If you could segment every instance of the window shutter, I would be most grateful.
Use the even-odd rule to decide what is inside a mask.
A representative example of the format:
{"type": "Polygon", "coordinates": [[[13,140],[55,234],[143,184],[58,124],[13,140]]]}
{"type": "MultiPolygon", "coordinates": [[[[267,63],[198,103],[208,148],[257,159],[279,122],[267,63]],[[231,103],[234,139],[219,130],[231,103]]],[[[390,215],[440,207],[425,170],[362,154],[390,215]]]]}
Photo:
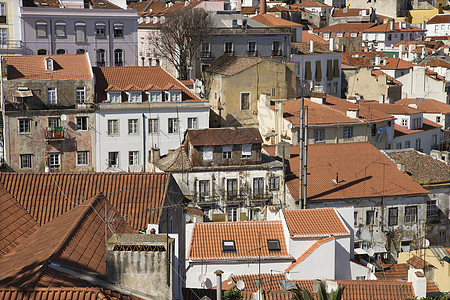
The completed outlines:
{"type": "Polygon", "coordinates": [[[310,80],[312,79],[311,62],[307,61],[306,63],[305,61],[305,80],[310,80]]]}
{"type": "Polygon", "coordinates": [[[335,60],[333,61],[334,65],[334,70],[333,68],[334,73],[334,77],[339,77],[340,70],[339,67],[339,61],[337,60],[335,60]]]}
{"type": "Polygon", "coordinates": [[[322,78],[321,61],[316,61],[316,74],[315,78],[316,82],[320,82],[322,79],[322,78]]]}
{"type": "Polygon", "coordinates": [[[333,78],[333,68],[332,70],[333,65],[333,61],[331,60],[327,60],[327,78],[328,80],[332,80],[333,78]]]}

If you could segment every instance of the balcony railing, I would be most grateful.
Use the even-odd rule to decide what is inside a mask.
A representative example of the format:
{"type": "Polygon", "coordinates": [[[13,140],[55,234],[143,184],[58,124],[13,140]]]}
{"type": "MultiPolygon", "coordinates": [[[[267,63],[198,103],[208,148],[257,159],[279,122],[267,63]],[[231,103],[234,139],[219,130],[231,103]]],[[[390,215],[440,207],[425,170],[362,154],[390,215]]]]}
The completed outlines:
{"type": "Polygon", "coordinates": [[[195,201],[199,203],[200,204],[211,204],[215,203],[215,202],[220,200],[220,196],[216,195],[203,195],[197,194],[195,197],[195,201]]]}
{"type": "Polygon", "coordinates": [[[22,49],[23,43],[22,45],[22,41],[12,40],[2,40],[4,41],[0,41],[0,49],[17,50],[18,50],[22,49]]]}
{"type": "Polygon", "coordinates": [[[282,50],[272,50],[272,56],[282,56],[282,50]]]}
{"type": "Polygon", "coordinates": [[[64,138],[64,134],[63,127],[59,126],[61,127],[47,127],[45,133],[45,139],[48,141],[54,141],[63,140],[64,138]]]}
{"type": "Polygon", "coordinates": [[[263,202],[267,201],[271,199],[271,194],[267,193],[253,193],[252,195],[251,193],[250,199],[249,199],[251,203],[258,202],[263,202]]]}
{"type": "Polygon", "coordinates": [[[257,54],[258,54],[256,50],[252,51],[247,51],[247,56],[257,56],[257,54]]]}
{"type": "Polygon", "coordinates": [[[234,51],[226,51],[225,50],[224,55],[230,56],[234,56],[234,51]]]}
{"type": "Polygon", "coordinates": [[[201,54],[201,58],[211,58],[212,56],[211,52],[209,51],[202,51],[201,54]]]}

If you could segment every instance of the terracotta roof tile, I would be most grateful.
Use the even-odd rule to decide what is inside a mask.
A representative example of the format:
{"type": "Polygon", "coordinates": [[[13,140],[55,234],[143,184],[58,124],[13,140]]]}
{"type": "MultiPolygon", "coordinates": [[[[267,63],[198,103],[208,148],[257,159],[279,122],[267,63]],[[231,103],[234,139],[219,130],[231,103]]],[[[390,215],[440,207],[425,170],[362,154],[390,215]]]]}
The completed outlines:
{"type": "Polygon", "coordinates": [[[391,24],[389,23],[382,24],[366,29],[363,30],[363,32],[403,32],[422,31],[420,32],[426,31],[426,30],[418,28],[418,27],[411,26],[406,28],[400,28],[399,24],[400,23],[396,22],[393,30],[390,29],[391,24]]]}
{"type": "Polygon", "coordinates": [[[422,111],[426,113],[435,113],[450,114],[450,105],[433,99],[429,99],[427,98],[423,99],[423,101],[418,102],[413,98],[404,98],[397,101],[396,102],[396,103],[408,106],[409,104],[413,104],[417,105],[417,108],[422,111]]]}
{"type": "Polygon", "coordinates": [[[415,150],[399,150],[395,151],[386,151],[386,155],[392,159],[397,163],[405,166],[405,171],[417,182],[421,184],[432,184],[450,182],[450,164],[447,163],[415,150]]]}
{"type": "Polygon", "coordinates": [[[439,287],[435,282],[431,280],[427,280],[427,287],[426,289],[427,293],[437,293],[441,292],[440,288],[439,287]]]}
{"type": "Polygon", "coordinates": [[[19,289],[15,288],[4,288],[0,289],[0,299],[51,299],[57,300],[58,299],[97,300],[136,300],[141,298],[131,295],[126,295],[96,287],[78,288],[80,287],[43,287],[41,288],[23,288],[19,289]]]}
{"type": "Polygon", "coordinates": [[[361,12],[365,12],[365,15],[363,16],[369,16],[370,10],[371,9],[367,9],[351,8],[343,9],[335,8],[332,15],[333,18],[342,17],[353,17],[358,16],[356,17],[362,16],[361,13],[361,12]]]}
{"type": "MultiPolygon", "coordinates": [[[[2,270],[0,277],[0,286],[23,287],[30,287],[35,286],[46,271],[50,263],[56,263],[69,267],[73,267],[101,274],[106,275],[106,268],[105,225],[103,220],[108,219],[114,220],[119,214],[109,203],[104,196],[96,196],[75,207],[68,212],[39,228],[22,243],[16,247],[7,255],[0,259],[2,270]]],[[[107,232],[108,237],[112,236],[113,231],[119,233],[132,233],[133,229],[126,222],[116,222],[109,224],[107,232]]]]}
{"type": "Polygon", "coordinates": [[[422,66],[434,68],[435,67],[441,67],[445,68],[450,69],[450,63],[447,62],[442,60],[434,59],[436,60],[431,60],[424,62],[420,64],[422,66]]]}
{"type": "Polygon", "coordinates": [[[285,269],[285,272],[289,272],[295,267],[303,261],[310,255],[318,248],[322,245],[326,243],[334,240],[334,237],[332,236],[328,236],[330,237],[324,238],[322,239],[317,241],[309,248],[298,257],[295,262],[292,263],[289,267],[285,269]]]}
{"type": "Polygon", "coordinates": [[[14,197],[10,194],[0,185],[0,257],[4,256],[39,228],[38,224],[26,210],[18,203],[14,197]]]}
{"type": "Polygon", "coordinates": [[[109,67],[93,68],[96,79],[96,84],[97,102],[104,102],[107,98],[105,91],[113,87],[116,90],[126,91],[129,86],[133,85],[138,90],[145,91],[147,86],[151,85],[160,87],[171,86],[181,87],[183,94],[182,101],[189,100],[203,101],[178,80],[162,68],[158,66],[153,67],[109,67]]]}
{"type": "Polygon", "coordinates": [[[325,45],[329,45],[329,42],[317,35],[309,32],[305,30],[302,33],[302,43],[310,43],[310,41],[315,41],[313,42],[321,43],[325,45]]]}
{"type": "Polygon", "coordinates": [[[269,14],[259,14],[251,18],[252,19],[267,26],[272,27],[304,27],[301,24],[282,19],[269,14]]]}
{"type": "Polygon", "coordinates": [[[428,262],[417,256],[413,255],[412,257],[407,260],[407,263],[416,269],[422,269],[426,267],[434,267],[433,265],[428,262]]]}
{"type": "Polygon", "coordinates": [[[37,221],[40,226],[70,210],[85,199],[93,196],[101,192],[108,196],[109,200],[122,216],[126,216],[133,228],[140,230],[146,229],[148,223],[155,224],[159,223],[161,213],[153,208],[162,206],[166,198],[166,190],[170,180],[171,174],[159,173],[39,173],[0,173],[0,182],[37,221]],[[65,199],[65,195],[69,200],[65,199]]]}
{"type": "Polygon", "coordinates": [[[264,61],[264,58],[254,57],[248,57],[226,56],[222,56],[217,59],[207,68],[206,72],[210,73],[223,74],[221,75],[231,76],[237,74],[246,70],[264,61]]]}
{"type": "Polygon", "coordinates": [[[450,23],[450,14],[439,14],[437,15],[436,15],[427,21],[427,24],[446,23],[450,23]]]}
{"type": "Polygon", "coordinates": [[[291,5],[291,7],[299,7],[303,8],[308,7],[332,7],[330,6],[315,0],[301,0],[300,3],[296,3],[291,5]]]}
{"type": "Polygon", "coordinates": [[[383,63],[377,66],[381,68],[382,69],[390,69],[388,70],[396,69],[394,70],[401,69],[411,69],[416,65],[408,61],[398,58],[386,57],[385,60],[386,60],[386,64],[383,63]]]}
{"type": "Polygon", "coordinates": [[[93,79],[92,72],[87,54],[68,54],[64,55],[36,55],[14,56],[3,56],[7,63],[7,80],[43,80],[66,79],[93,79]],[[54,60],[54,71],[47,71],[45,67],[45,58],[50,58],[54,60]]]}
{"type": "Polygon", "coordinates": [[[408,279],[408,271],[409,267],[407,263],[403,263],[401,264],[383,264],[382,266],[382,270],[380,271],[375,272],[375,276],[376,276],[378,280],[398,280],[407,281],[408,279]]]}
{"type": "MultiPolygon", "coordinates": [[[[302,42],[300,43],[291,43],[291,48],[293,49],[293,53],[302,54],[311,54],[310,49],[310,42],[302,42]]],[[[316,43],[313,45],[314,49],[314,53],[332,53],[332,51],[330,51],[329,46],[323,43],[316,43]]]]}
{"type": "Polygon", "coordinates": [[[360,32],[367,29],[371,28],[377,25],[376,23],[341,23],[337,24],[322,28],[316,31],[316,32],[323,33],[332,33],[336,32],[339,33],[343,32],[347,32],[351,33],[352,32],[360,32]]]}
{"type": "Polygon", "coordinates": [[[189,139],[190,143],[195,146],[220,145],[231,145],[254,144],[261,144],[263,141],[260,133],[258,128],[238,127],[232,127],[228,128],[214,128],[194,130],[195,129],[188,129],[186,132],[186,139],[189,139]]]}
{"type": "MultiPolygon", "coordinates": [[[[384,155],[370,143],[340,143],[338,144],[314,144],[308,146],[308,184],[307,189],[308,201],[359,198],[365,198],[385,196],[428,194],[427,190],[423,188],[408,175],[399,171],[396,164],[384,155]],[[336,179],[336,173],[338,173],[338,184],[334,183],[332,179],[336,179]],[[383,164],[386,168],[383,173],[383,164]],[[375,160],[378,164],[372,164],[375,160]]],[[[299,146],[291,146],[291,158],[286,159],[288,164],[287,179],[287,185],[293,198],[298,199],[299,179],[299,146]]],[[[275,146],[267,146],[263,148],[271,155],[275,155],[275,146]]]]}
{"type": "Polygon", "coordinates": [[[281,221],[248,221],[246,222],[223,222],[201,223],[195,223],[193,229],[191,240],[189,244],[188,258],[192,260],[241,260],[258,259],[259,255],[258,247],[261,247],[261,260],[272,260],[276,259],[291,260],[294,258],[288,253],[284,237],[283,229],[281,221]],[[267,240],[275,239],[279,240],[281,251],[269,251],[267,247],[267,240]],[[231,252],[223,251],[223,241],[231,241],[235,242],[236,252],[231,252]],[[258,232],[262,232],[261,240],[257,241],[259,237],[258,232]]]}
{"type": "Polygon", "coordinates": [[[236,283],[240,280],[244,281],[245,287],[242,291],[247,292],[255,292],[259,289],[256,284],[256,280],[260,278],[262,279],[262,287],[266,292],[271,291],[275,291],[280,290],[280,283],[284,280],[286,280],[285,274],[277,273],[272,274],[268,273],[262,273],[264,274],[235,275],[231,276],[232,282],[236,283]]]}
{"type": "Polygon", "coordinates": [[[404,126],[398,125],[399,124],[394,124],[395,134],[394,132],[395,137],[404,135],[417,133],[435,129],[437,128],[441,128],[442,126],[425,118],[423,118],[423,124],[422,128],[416,129],[410,129],[404,126]]]}
{"type": "Polygon", "coordinates": [[[291,237],[329,237],[330,235],[339,236],[346,236],[350,234],[348,229],[344,224],[334,208],[321,208],[319,209],[291,210],[283,210],[284,217],[291,237]]]}

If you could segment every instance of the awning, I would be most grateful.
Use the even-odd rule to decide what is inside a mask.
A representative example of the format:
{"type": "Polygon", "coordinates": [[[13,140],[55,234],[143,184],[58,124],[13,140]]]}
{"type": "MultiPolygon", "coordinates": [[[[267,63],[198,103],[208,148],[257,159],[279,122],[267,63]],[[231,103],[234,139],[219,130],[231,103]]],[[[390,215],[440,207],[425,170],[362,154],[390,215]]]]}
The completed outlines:
{"type": "Polygon", "coordinates": [[[33,96],[33,95],[31,90],[26,90],[28,91],[15,91],[13,95],[15,97],[29,97],[33,96]]]}

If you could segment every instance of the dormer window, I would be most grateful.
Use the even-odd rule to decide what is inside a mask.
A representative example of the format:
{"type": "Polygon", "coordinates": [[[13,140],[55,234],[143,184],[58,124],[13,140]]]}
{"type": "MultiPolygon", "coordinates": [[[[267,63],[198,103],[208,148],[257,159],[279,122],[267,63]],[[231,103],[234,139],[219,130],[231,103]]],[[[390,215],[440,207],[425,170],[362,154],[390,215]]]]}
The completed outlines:
{"type": "Polygon", "coordinates": [[[419,118],[413,118],[412,121],[412,128],[410,129],[417,129],[422,128],[422,118],[418,117],[419,118]]]}
{"type": "Polygon", "coordinates": [[[108,97],[108,101],[111,103],[121,103],[122,101],[121,96],[121,92],[108,92],[107,97],[108,97]]]}
{"type": "Polygon", "coordinates": [[[129,103],[137,103],[142,102],[142,95],[141,91],[129,91],[128,94],[128,99],[129,103]]]}
{"type": "Polygon", "coordinates": [[[235,241],[233,240],[224,240],[223,243],[223,252],[236,252],[236,248],[235,241]]]}
{"type": "Polygon", "coordinates": [[[181,102],[181,90],[171,90],[166,92],[167,100],[170,102],[181,102]]]}
{"type": "Polygon", "coordinates": [[[53,71],[54,69],[53,59],[51,58],[46,58],[45,61],[45,67],[47,71],[53,71]]]}
{"type": "Polygon", "coordinates": [[[242,159],[247,159],[251,157],[251,155],[252,145],[250,144],[246,144],[242,145],[242,159]]]}
{"type": "Polygon", "coordinates": [[[148,98],[150,102],[162,102],[162,91],[149,91],[148,93],[147,91],[148,98]]]}

